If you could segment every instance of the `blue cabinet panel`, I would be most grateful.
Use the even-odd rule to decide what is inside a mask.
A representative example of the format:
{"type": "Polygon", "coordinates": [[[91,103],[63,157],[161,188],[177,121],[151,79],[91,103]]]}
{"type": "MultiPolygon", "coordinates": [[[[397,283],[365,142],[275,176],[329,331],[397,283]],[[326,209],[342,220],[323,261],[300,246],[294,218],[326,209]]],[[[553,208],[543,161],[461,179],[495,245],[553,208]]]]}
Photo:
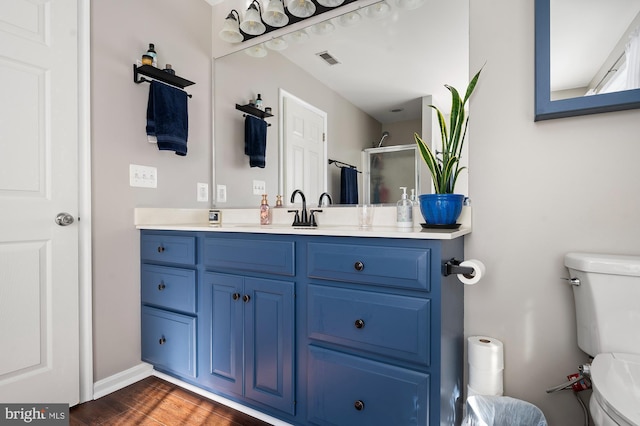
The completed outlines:
{"type": "Polygon", "coordinates": [[[307,301],[308,332],[309,338],[348,346],[357,349],[428,365],[430,360],[430,300],[418,298],[339,288],[309,285],[307,301]]]}
{"type": "Polygon", "coordinates": [[[196,313],[196,270],[183,269],[156,265],[143,264],[141,267],[141,298],[143,303],[194,314],[196,313]]]}
{"type": "Polygon", "coordinates": [[[230,392],[242,395],[243,391],[243,327],[242,304],[243,278],[238,276],[210,273],[206,273],[203,278],[202,289],[202,299],[205,315],[200,326],[205,338],[199,343],[205,348],[200,359],[207,364],[203,369],[207,373],[204,377],[208,385],[230,392]]]}
{"type": "Polygon", "coordinates": [[[245,294],[251,296],[245,307],[245,350],[246,354],[245,381],[245,395],[249,398],[294,415],[294,376],[293,372],[294,358],[294,283],[253,278],[245,278],[245,294]]]}
{"type": "Polygon", "coordinates": [[[429,375],[411,370],[402,368],[316,347],[309,346],[308,372],[311,385],[308,390],[308,419],[312,424],[323,425],[350,426],[356,425],[379,426],[392,426],[428,425],[429,401],[429,375]]]}
{"type": "Polygon", "coordinates": [[[280,275],[291,276],[295,275],[294,254],[295,243],[291,241],[236,239],[211,238],[205,238],[204,245],[204,264],[209,269],[230,269],[242,271],[260,272],[280,275]]]}
{"type": "Polygon", "coordinates": [[[430,257],[430,249],[422,249],[353,244],[308,243],[308,276],[314,278],[361,283],[375,284],[391,287],[414,289],[429,291],[430,257]]]}
{"type": "Polygon", "coordinates": [[[143,305],[141,322],[142,340],[142,360],[146,361],[161,369],[169,371],[182,376],[196,378],[196,321],[194,317],[178,314],[143,305]]]}
{"type": "Polygon", "coordinates": [[[195,237],[143,233],[141,237],[141,259],[149,261],[173,263],[189,265],[195,264],[196,257],[195,254],[195,237]]]}

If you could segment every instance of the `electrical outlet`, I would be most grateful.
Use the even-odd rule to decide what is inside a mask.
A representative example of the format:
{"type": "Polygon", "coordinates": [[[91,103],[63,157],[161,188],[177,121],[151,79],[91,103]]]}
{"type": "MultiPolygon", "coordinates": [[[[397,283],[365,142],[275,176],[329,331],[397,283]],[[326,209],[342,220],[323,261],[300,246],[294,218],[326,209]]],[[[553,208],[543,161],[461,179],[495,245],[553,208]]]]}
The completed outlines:
{"type": "Polygon", "coordinates": [[[227,189],[226,185],[222,185],[218,184],[216,188],[216,202],[219,203],[223,203],[227,202],[227,189]]]}
{"type": "Polygon", "coordinates": [[[153,167],[130,164],[130,186],[134,187],[157,188],[157,169],[153,167]]]}
{"type": "Polygon", "coordinates": [[[261,195],[265,194],[266,189],[266,185],[265,181],[253,180],[253,187],[252,185],[254,195],[261,195]]]}
{"type": "Polygon", "coordinates": [[[207,183],[197,183],[197,201],[200,202],[208,202],[209,196],[209,188],[207,183]]]}

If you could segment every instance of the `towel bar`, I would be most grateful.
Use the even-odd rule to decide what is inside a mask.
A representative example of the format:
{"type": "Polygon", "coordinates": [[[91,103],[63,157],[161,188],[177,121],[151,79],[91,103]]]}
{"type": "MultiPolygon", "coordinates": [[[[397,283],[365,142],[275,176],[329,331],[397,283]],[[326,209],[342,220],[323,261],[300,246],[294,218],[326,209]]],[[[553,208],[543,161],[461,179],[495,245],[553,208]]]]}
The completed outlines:
{"type": "MultiPolygon", "coordinates": [[[[178,88],[183,89],[188,86],[195,84],[195,83],[178,76],[167,73],[164,71],[149,65],[138,66],[133,63],[133,77],[134,83],[139,84],[145,82],[149,83],[152,81],[143,77],[139,77],[139,74],[146,76],[178,88]]],[[[186,95],[191,98],[191,93],[186,95]]]]}

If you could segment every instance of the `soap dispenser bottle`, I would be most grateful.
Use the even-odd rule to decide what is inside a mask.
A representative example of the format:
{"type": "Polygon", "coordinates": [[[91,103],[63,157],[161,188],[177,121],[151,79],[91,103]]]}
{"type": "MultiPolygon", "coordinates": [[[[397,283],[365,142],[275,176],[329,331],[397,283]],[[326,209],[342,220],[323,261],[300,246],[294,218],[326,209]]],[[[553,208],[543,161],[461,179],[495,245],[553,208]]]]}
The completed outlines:
{"type": "Polygon", "coordinates": [[[263,194],[261,203],[260,208],[260,224],[263,225],[269,225],[271,222],[271,213],[267,198],[267,194],[263,194]]]}
{"type": "Polygon", "coordinates": [[[402,228],[413,227],[413,203],[408,199],[406,187],[400,187],[402,194],[401,199],[397,203],[397,213],[396,226],[402,228]]]}

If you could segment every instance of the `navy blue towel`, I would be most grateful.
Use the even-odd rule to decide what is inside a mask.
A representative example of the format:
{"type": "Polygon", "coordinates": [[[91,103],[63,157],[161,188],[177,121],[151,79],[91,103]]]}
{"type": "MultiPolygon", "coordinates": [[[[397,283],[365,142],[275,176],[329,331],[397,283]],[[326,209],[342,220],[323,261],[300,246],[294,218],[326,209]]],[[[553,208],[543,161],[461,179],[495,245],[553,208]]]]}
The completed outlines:
{"type": "Polygon", "coordinates": [[[250,167],[257,167],[264,168],[266,164],[266,157],[265,159],[266,149],[267,123],[263,120],[248,114],[245,119],[245,154],[249,156],[250,167]]]}
{"type": "Polygon", "coordinates": [[[148,135],[157,137],[158,150],[173,150],[178,155],[185,156],[187,152],[188,120],[187,107],[187,93],[180,89],[155,81],[151,81],[147,110],[147,120],[146,131],[148,135]]]}
{"type": "Polygon", "coordinates": [[[341,167],[341,185],[340,204],[358,204],[358,198],[357,169],[349,167],[341,167]]]}

